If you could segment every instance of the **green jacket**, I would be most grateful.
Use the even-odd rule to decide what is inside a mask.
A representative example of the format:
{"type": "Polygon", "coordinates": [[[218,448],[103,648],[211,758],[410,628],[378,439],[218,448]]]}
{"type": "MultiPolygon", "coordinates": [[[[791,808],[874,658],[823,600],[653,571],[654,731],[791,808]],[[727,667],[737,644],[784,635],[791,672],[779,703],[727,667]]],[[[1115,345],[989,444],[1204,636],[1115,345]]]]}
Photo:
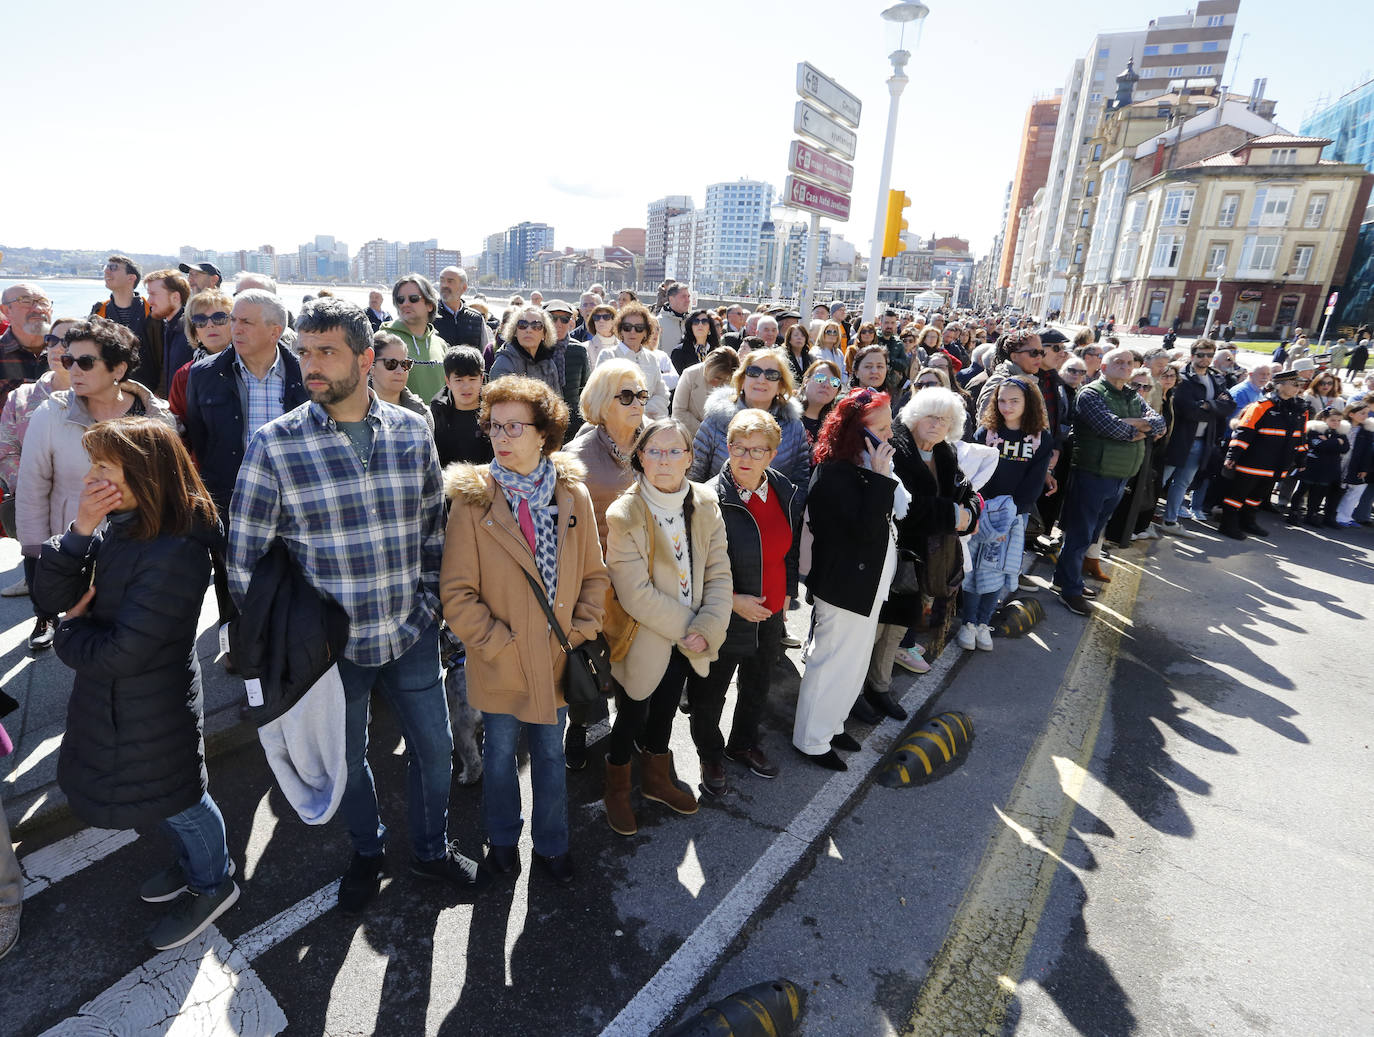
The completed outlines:
{"type": "Polygon", "coordinates": [[[431,400],[445,385],[443,361],[449,345],[435,331],[433,324],[428,325],[424,336],[418,337],[412,334],[404,322],[398,318],[381,326],[379,330],[395,334],[404,341],[410,358],[419,361],[412,367],[407,380],[407,387],[424,401],[431,400]]]}
{"type": "MultiPolygon", "coordinates": [[[[1131,478],[1137,473],[1144,458],[1145,446],[1143,439],[1129,442],[1099,435],[1086,420],[1076,420],[1074,435],[1073,467],[1106,478],[1131,478]]],[[[1116,390],[1102,377],[1077,390],[1080,399],[1086,392],[1100,395],[1107,409],[1118,418],[1144,418],[1144,403],[1138,392],[1128,387],[1116,390]]]]}

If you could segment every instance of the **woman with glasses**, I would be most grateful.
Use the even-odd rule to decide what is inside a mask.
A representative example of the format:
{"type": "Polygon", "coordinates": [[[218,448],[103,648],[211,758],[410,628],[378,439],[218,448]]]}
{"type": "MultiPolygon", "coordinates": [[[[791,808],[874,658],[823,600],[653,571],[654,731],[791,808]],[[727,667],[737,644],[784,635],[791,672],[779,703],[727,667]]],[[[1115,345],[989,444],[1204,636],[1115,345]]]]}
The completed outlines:
{"type": "Polygon", "coordinates": [[[656,322],[645,306],[633,301],[617,312],[614,329],[617,340],[613,347],[602,349],[593,360],[593,372],[600,364],[613,359],[622,359],[632,362],[641,372],[645,386],[650,396],[645,406],[645,415],[651,419],[666,417],[669,409],[669,394],[660,368],[659,355],[650,345],[657,335],[656,322]]]}
{"type": "Polygon", "coordinates": [[[558,451],[570,416],[561,395],[541,381],[518,376],[493,380],[484,394],[479,415],[496,455],[489,465],[456,464],[445,471],[445,490],[451,506],[440,573],[440,594],[445,622],[467,648],[466,674],[469,703],[483,712],[483,823],[489,845],[485,863],[490,874],[513,874],[520,868],[517,844],[523,827],[517,746],[523,733],[528,752],[532,802],[531,822],[535,863],[560,885],[573,881],[562,738],[566,707],[563,691],[568,660],[536,594],[544,595],[573,647],[594,637],[600,629],[609,582],[595,533],[595,515],[578,460],[558,451]]]}
{"type": "Polygon", "coordinates": [[[705,481],[721,470],[728,460],[727,432],[730,421],[739,411],[750,408],[766,411],[777,421],[781,430],[781,442],[774,466],[805,492],[810,476],[810,445],[801,417],[803,408],[794,397],[795,388],[790,366],[781,348],[754,348],[744,354],[730,384],[717,390],[708,398],[703,419],[693,441],[695,457],[691,469],[692,481],[705,481]]]}
{"type": "Polygon", "coordinates": [[[823,422],[833,408],[835,401],[844,385],[842,371],[836,363],[830,360],[818,359],[809,366],[803,376],[799,396],[804,409],[801,420],[813,449],[819,437],[823,422]]]}
{"type": "Polygon", "coordinates": [[[696,433],[704,416],[706,403],[711,393],[725,384],[739,366],[739,355],[729,346],[721,346],[712,351],[702,363],[692,365],[683,372],[672,398],[672,416],[682,422],[693,437],[696,433]]]}
{"type": "MultiPolygon", "coordinates": [[[[34,411],[26,433],[19,471],[16,514],[18,535],[25,556],[36,558],[44,542],[66,530],[74,520],[90,465],[81,438],[93,424],[127,416],[147,416],[175,428],[175,418],[166,405],[143,386],[129,379],[128,374],[139,362],[138,342],[128,329],[107,319],[96,317],[73,325],[65,334],[61,362],[70,375],[71,389],[57,391],[34,411]]],[[[53,634],[52,620],[40,617],[30,638],[31,649],[51,647],[53,634]]]]}
{"type": "Polygon", "coordinates": [[[800,322],[799,322],[790,326],[784,336],[784,350],[795,382],[800,382],[805,371],[813,361],[813,356],[810,350],[810,333],[800,322]]]}
{"type": "Polygon", "coordinates": [[[644,425],[635,441],[631,461],[638,479],[608,510],[607,564],[619,603],[639,626],[625,658],[611,667],[622,688],[616,694],[617,713],[607,747],[604,803],[609,826],[620,835],[634,835],[638,825],[630,799],[632,755],[639,748],[641,795],[684,815],[697,812],[695,796],[674,780],[670,739],[672,723],[690,673],[706,677],[725,637],[733,600],[733,585],[724,524],[716,494],[687,479],[693,448],[682,423],[668,417],[644,425]]]}
{"type": "Polygon", "coordinates": [[[404,342],[397,335],[379,330],[373,335],[374,363],[370,376],[371,385],[378,398],[384,402],[414,411],[422,416],[433,436],[435,426],[433,417],[426,403],[407,388],[407,379],[414,362],[409,356],[404,342]]]}
{"type": "MultiPolygon", "coordinates": [[[[873,345],[877,343],[877,326],[871,321],[867,321],[860,324],[856,333],[852,344],[848,348],[846,369],[856,375],[856,359],[858,350],[873,345]]],[[[856,380],[853,384],[858,384],[856,380]]]]}
{"type": "Polygon", "coordinates": [[[772,670],[781,650],[787,609],[797,594],[799,553],[803,500],[797,487],[770,466],[782,435],[775,419],[760,410],[748,409],[735,414],[727,429],[729,461],[705,487],[716,495],[724,521],[734,593],[726,639],[705,677],[689,676],[687,688],[691,712],[691,732],[700,760],[704,791],[715,796],[727,791],[724,759],[738,762],[760,777],[773,778],[779,771],[763,750],[760,739],[761,716],[770,691],[772,670]],[[727,691],[738,670],[737,697],[729,740],[724,739],[719,726],[727,691]]]}
{"type": "Polygon", "coordinates": [[[585,346],[588,356],[594,360],[604,349],[612,349],[619,343],[614,333],[616,314],[615,308],[605,304],[599,304],[593,308],[588,318],[589,333],[585,346]]]}
{"type": "Polygon", "coordinates": [[[965,388],[975,398],[978,414],[985,410],[989,399],[993,398],[996,384],[1006,377],[1021,377],[1038,382],[1037,376],[1046,353],[1035,330],[1026,328],[1013,331],[1002,337],[998,344],[993,368],[985,374],[971,380],[965,388]]]}
{"type": "Polygon", "coordinates": [[[509,375],[535,378],[562,395],[563,383],[554,355],[557,333],[550,315],[540,306],[522,303],[511,308],[506,315],[501,336],[505,343],[495,354],[489,372],[490,381],[509,375]]]}
{"type": "Polygon", "coordinates": [[[704,361],[707,356],[720,345],[719,333],[716,324],[711,315],[706,309],[698,309],[689,314],[684,321],[684,339],[670,354],[671,363],[679,376],[692,366],[704,361]]]}
{"type": "Polygon", "coordinates": [[[186,388],[191,364],[206,357],[220,353],[231,343],[230,318],[233,306],[232,297],[218,289],[209,289],[195,294],[185,303],[184,324],[187,340],[193,351],[192,359],[174,372],[169,383],[168,400],[170,408],[179,421],[184,421],[186,410],[186,388]]]}
{"type": "Polygon", "coordinates": [[[846,379],[848,370],[844,346],[844,333],[841,324],[836,320],[812,321],[811,333],[813,345],[812,354],[814,361],[828,361],[839,369],[841,378],[846,379]]]}

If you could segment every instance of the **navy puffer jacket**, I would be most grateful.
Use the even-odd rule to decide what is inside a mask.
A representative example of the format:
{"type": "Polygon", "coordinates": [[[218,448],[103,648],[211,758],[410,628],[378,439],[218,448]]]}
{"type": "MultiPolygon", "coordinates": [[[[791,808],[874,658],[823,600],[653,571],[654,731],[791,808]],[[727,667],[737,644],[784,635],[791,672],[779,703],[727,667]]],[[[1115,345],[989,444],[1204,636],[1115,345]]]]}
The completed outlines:
{"type": "MultiPolygon", "coordinates": [[[[693,442],[694,457],[688,477],[691,481],[704,483],[718,473],[728,460],[727,430],[731,419],[747,407],[733,386],[726,385],[712,392],[705,405],[703,419],[693,442]]],[[[804,501],[810,480],[811,462],[810,445],[801,417],[803,411],[798,400],[776,401],[769,413],[777,420],[782,432],[777,455],[769,466],[787,477],[799,490],[804,501]]]]}

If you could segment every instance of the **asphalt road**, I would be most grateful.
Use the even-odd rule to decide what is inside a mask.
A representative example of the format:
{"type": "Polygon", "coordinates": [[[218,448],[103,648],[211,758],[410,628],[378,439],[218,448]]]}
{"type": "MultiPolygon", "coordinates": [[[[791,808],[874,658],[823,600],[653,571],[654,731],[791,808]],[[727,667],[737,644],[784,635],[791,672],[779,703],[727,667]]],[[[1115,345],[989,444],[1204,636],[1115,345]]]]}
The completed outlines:
{"type": "MultiPolygon", "coordinates": [[[[404,762],[390,717],[377,709],[373,755],[384,816],[392,825],[391,878],[361,921],[331,911],[333,883],[349,856],[340,827],[306,828],[276,792],[255,744],[217,755],[210,768],[245,891],[239,904],[187,954],[151,956],[140,940],[158,910],[136,900],[137,883],[167,860],[162,837],[100,836],[67,819],[27,827],[18,848],[31,880],[20,947],[0,964],[0,1035],[93,1031],[115,1019],[131,1033],[646,1034],[750,983],[788,977],[807,994],[804,1034],[1359,1034],[1373,1031],[1370,948],[1374,863],[1367,808],[1374,723],[1362,707],[1371,687],[1361,653],[1374,573],[1374,540],[1366,533],[1280,529],[1273,541],[1169,540],[1123,551],[1096,620],[1074,617],[1044,592],[1047,616],[1031,635],[967,657],[954,648],[931,675],[899,682],[910,703],[967,712],[976,732],[968,758],[937,781],[917,788],[879,788],[866,774],[901,731],[893,721],[869,735],[849,774],[833,776],[795,760],[786,748],[798,664],[793,651],[775,694],[767,744],[785,770],[774,782],[731,769],[735,792],[686,819],[646,805],[637,837],[615,837],[600,818],[598,760],[568,783],[579,878],[567,891],[526,870],[467,903],[444,895],[406,874],[404,762]]],[[[450,832],[469,853],[479,848],[479,789],[453,788],[450,832]]],[[[683,778],[698,779],[683,721],[674,742],[683,778]]]]}

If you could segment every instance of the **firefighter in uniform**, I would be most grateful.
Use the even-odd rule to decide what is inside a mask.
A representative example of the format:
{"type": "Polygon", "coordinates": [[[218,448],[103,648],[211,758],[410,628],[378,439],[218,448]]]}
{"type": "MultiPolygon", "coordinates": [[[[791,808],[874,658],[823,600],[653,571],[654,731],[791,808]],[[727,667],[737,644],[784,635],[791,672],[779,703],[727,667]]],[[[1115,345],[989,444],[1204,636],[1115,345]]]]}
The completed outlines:
{"type": "Polygon", "coordinates": [[[1275,481],[1299,470],[1306,451],[1306,405],[1298,396],[1307,383],[1304,373],[1296,371],[1275,373],[1270,388],[1264,397],[1249,405],[1232,422],[1232,433],[1223,468],[1221,533],[1241,541],[1248,535],[1267,536],[1267,531],[1257,523],[1256,514],[1261,503],[1269,500],[1275,481]]]}

